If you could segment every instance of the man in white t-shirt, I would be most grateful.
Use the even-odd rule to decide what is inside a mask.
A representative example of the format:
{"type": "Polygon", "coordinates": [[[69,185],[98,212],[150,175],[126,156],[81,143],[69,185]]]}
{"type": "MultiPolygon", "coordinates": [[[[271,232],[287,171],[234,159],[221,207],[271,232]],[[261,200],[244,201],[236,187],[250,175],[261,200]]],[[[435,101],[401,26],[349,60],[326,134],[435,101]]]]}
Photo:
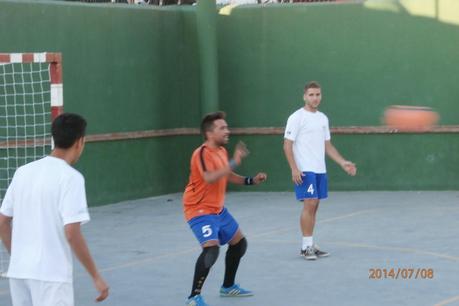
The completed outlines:
{"type": "Polygon", "coordinates": [[[72,250],[93,279],[95,288],[100,292],[95,301],[103,301],[108,295],[108,286],[98,271],[80,229],[80,225],[89,221],[84,178],[80,173],[71,166],[77,162],[84,149],[86,124],[86,120],[77,114],[63,113],[53,121],[51,129],[55,147],[49,156],[27,164],[17,169],[5,195],[0,211],[0,236],[5,246],[11,255],[7,275],[10,280],[10,289],[13,306],[74,306],[72,250]]]}
{"type": "Polygon", "coordinates": [[[306,260],[314,260],[320,257],[327,257],[329,253],[318,249],[313,240],[313,232],[320,200],[327,198],[328,188],[325,159],[325,153],[343,168],[349,175],[354,176],[357,170],[355,164],[344,159],[331,142],[328,117],[318,110],[322,98],[320,85],[313,81],[305,85],[303,98],[305,102],[305,106],[294,112],[288,119],[284,136],[284,152],[292,172],[292,180],[295,185],[296,199],[305,203],[300,217],[300,224],[303,236],[301,254],[306,260]]]}

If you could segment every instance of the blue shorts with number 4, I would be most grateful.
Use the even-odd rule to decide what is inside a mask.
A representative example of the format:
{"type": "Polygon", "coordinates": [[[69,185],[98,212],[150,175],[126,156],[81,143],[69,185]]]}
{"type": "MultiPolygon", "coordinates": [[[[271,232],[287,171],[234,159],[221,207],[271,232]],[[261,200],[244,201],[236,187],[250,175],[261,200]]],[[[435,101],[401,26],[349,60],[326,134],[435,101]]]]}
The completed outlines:
{"type": "Polygon", "coordinates": [[[295,184],[295,191],[297,200],[302,201],[305,199],[324,199],[328,197],[328,181],[326,173],[322,173],[318,174],[313,172],[303,172],[302,177],[302,184],[298,185],[295,184]]]}
{"type": "Polygon", "coordinates": [[[229,242],[233,238],[237,231],[239,227],[237,222],[225,207],[219,214],[212,214],[199,216],[187,221],[191,229],[201,245],[208,241],[213,240],[218,240],[220,245],[223,245],[229,242]]]}

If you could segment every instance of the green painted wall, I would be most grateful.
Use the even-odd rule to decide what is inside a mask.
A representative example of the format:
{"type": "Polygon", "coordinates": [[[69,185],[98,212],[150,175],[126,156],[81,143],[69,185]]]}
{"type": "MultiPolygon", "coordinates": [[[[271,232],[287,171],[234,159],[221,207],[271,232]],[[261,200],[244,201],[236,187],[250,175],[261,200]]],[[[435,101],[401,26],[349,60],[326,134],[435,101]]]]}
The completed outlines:
{"type": "MultiPolygon", "coordinates": [[[[64,89],[64,110],[81,114],[88,119],[88,134],[107,133],[196,126],[200,119],[200,101],[198,52],[196,38],[196,19],[192,7],[164,7],[102,4],[94,5],[64,2],[20,1],[0,1],[0,52],[55,51],[63,53],[64,89]]],[[[182,189],[186,180],[187,160],[192,151],[190,143],[193,138],[179,137],[102,143],[89,143],[77,167],[86,176],[89,204],[93,205],[178,191],[182,189]]]]}
{"type": "Polygon", "coordinates": [[[175,192],[183,189],[188,180],[189,159],[194,149],[200,142],[200,137],[185,137],[160,138],[87,144],[82,158],[78,164],[78,168],[86,175],[86,188],[92,204],[111,203],[119,201],[175,192]]]}
{"type": "Polygon", "coordinates": [[[66,111],[77,111],[85,115],[90,123],[89,133],[100,133],[189,126],[199,120],[199,80],[196,76],[198,64],[197,59],[195,16],[189,7],[171,8],[144,7],[106,4],[92,5],[65,2],[17,1],[0,1],[0,35],[2,52],[33,51],[58,51],[63,53],[64,85],[64,102],[66,111]],[[186,113],[177,110],[184,104],[185,99],[190,111],[186,113]]]}
{"type": "MultiPolygon", "coordinates": [[[[423,105],[434,107],[442,114],[442,124],[459,124],[459,88],[458,84],[459,50],[459,24],[447,24],[431,18],[414,16],[403,11],[397,12],[373,9],[362,4],[343,4],[339,5],[321,4],[297,5],[242,6],[232,9],[230,15],[219,15],[220,103],[237,126],[283,126],[289,114],[302,105],[302,90],[305,83],[313,78],[323,85],[323,111],[329,115],[331,124],[336,126],[357,125],[378,125],[385,106],[394,104],[423,105]]],[[[429,0],[418,0],[418,2],[432,2],[429,0]]],[[[459,9],[456,14],[459,22],[459,9]]]]}
{"type": "MultiPolygon", "coordinates": [[[[434,107],[441,113],[441,124],[459,124],[459,91],[457,74],[459,65],[459,24],[440,22],[434,18],[415,16],[404,10],[380,10],[361,4],[331,5],[298,5],[243,6],[220,12],[217,17],[218,89],[220,108],[227,112],[229,125],[234,127],[271,126],[284,126],[288,115],[302,105],[302,87],[307,80],[315,79],[321,82],[324,95],[322,109],[329,117],[332,126],[378,125],[384,108],[392,104],[425,105],[434,107]]],[[[0,52],[54,51],[63,52],[64,68],[64,98],[66,110],[83,114],[89,121],[88,134],[199,126],[203,85],[207,80],[202,78],[195,6],[173,6],[163,7],[101,4],[96,5],[62,2],[0,0],[0,52]]],[[[333,164],[328,162],[331,190],[459,189],[459,136],[454,134],[429,135],[335,135],[332,140],[344,155],[358,164],[359,176],[350,179],[333,164]]],[[[95,205],[183,190],[187,180],[189,159],[194,148],[200,144],[200,136],[184,136],[87,144],[86,151],[77,167],[86,177],[90,205],[95,205]]],[[[282,151],[282,136],[232,136],[230,151],[239,138],[248,144],[251,154],[240,169],[241,174],[255,174],[256,170],[268,171],[270,181],[256,190],[290,190],[290,173],[282,151]]]]}
{"type": "MultiPolygon", "coordinates": [[[[355,162],[358,167],[358,175],[354,177],[347,176],[333,161],[327,159],[327,169],[329,176],[329,189],[334,190],[457,190],[459,186],[459,175],[457,170],[459,163],[459,144],[458,135],[454,134],[417,135],[411,134],[401,134],[397,135],[338,135],[333,137],[333,142],[343,155],[355,162]]],[[[238,171],[243,174],[254,175],[259,171],[266,171],[269,177],[266,184],[255,187],[250,187],[249,190],[280,191],[291,190],[291,172],[282,152],[282,136],[246,136],[244,137],[233,137],[231,147],[233,147],[237,140],[243,140],[248,146],[251,153],[238,171]]],[[[244,187],[231,187],[231,190],[248,190],[244,187]]]]}
{"type": "MultiPolygon", "coordinates": [[[[293,5],[241,6],[231,10],[221,9],[219,21],[220,106],[227,111],[229,124],[238,127],[261,126],[284,126],[289,115],[304,104],[302,99],[303,87],[308,80],[318,80],[323,86],[322,111],[328,115],[332,126],[379,125],[385,107],[394,104],[433,106],[441,115],[441,124],[459,124],[459,24],[444,23],[432,18],[411,15],[394,1],[385,1],[389,9],[377,9],[361,4],[331,5],[327,4],[293,5]]],[[[345,157],[357,163],[359,174],[354,178],[347,177],[332,161],[328,161],[331,190],[459,189],[458,135],[332,135],[332,141],[345,157]]],[[[263,190],[285,190],[290,188],[290,171],[282,150],[283,136],[267,136],[244,137],[252,153],[243,169],[251,174],[262,168],[270,174],[269,182],[264,186],[263,190]]],[[[459,10],[454,14],[459,22],[459,10]]]]}

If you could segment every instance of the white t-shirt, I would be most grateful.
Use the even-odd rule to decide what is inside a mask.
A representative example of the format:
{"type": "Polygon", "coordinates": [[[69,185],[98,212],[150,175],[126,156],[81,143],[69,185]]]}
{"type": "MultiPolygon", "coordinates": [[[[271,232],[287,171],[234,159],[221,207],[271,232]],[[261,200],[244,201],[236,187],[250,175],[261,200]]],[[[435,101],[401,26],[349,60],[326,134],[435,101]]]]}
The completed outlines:
{"type": "Polygon", "coordinates": [[[300,171],[305,172],[326,173],[325,156],[325,141],[330,140],[329,122],[327,116],[320,111],[310,112],[303,108],[301,108],[293,113],[288,119],[284,135],[284,138],[293,141],[293,153],[296,164],[300,171]]]}
{"type": "Polygon", "coordinates": [[[72,283],[73,275],[72,254],[70,246],[66,238],[64,228],[66,224],[89,221],[84,181],[84,177],[62,159],[48,156],[18,168],[5,195],[0,211],[3,215],[12,217],[12,249],[7,276],[12,278],[27,279],[56,282],[67,282],[72,283]]]}

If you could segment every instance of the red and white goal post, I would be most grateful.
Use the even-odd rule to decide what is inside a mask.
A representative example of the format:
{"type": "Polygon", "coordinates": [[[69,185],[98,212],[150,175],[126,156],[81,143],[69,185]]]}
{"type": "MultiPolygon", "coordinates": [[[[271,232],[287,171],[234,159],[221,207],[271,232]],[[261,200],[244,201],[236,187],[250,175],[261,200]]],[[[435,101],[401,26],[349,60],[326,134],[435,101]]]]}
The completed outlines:
{"type": "MultiPolygon", "coordinates": [[[[27,163],[40,158],[49,154],[52,146],[52,142],[50,129],[52,120],[63,112],[62,54],[43,52],[41,53],[0,53],[0,204],[3,199],[7,188],[17,168],[27,163]]],[[[8,261],[8,255],[2,244],[0,249],[0,276],[6,272],[8,261]]]]}

